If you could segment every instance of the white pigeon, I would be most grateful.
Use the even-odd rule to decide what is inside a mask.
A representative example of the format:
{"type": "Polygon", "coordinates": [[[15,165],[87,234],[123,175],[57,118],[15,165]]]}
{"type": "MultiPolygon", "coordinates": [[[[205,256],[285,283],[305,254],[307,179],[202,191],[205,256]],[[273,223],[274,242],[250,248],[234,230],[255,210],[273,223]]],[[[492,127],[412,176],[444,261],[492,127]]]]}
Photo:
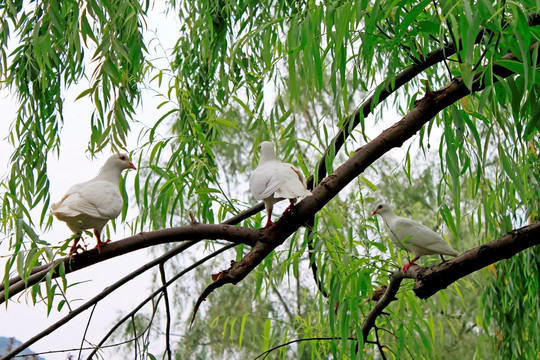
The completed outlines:
{"type": "Polygon", "coordinates": [[[99,171],[96,177],[88,181],[73,185],[67,192],[59,202],[51,205],[51,215],[56,216],[60,220],[65,222],[72,231],[78,235],[70,251],[70,256],[77,251],[77,244],[81,237],[82,231],[88,229],[93,229],[97,240],[97,245],[98,251],[101,251],[101,247],[111,240],[101,241],[101,232],[103,228],[108,221],[117,217],[121,212],[123,205],[123,201],[119,187],[121,175],[122,171],[130,168],[136,170],[136,168],[127,155],[123,154],[115,154],[108,158],[104,165],[99,171]]]}
{"type": "Polygon", "coordinates": [[[410,266],[422,256],[429,255],[439,254],[444,262],[443,255],[456,256],[460,254],[450,246],[441,236],[422,224],[409,219],[397,216],[393,211],[391,207],[385,204],[378,204],[371,216],[376,214],[380,215],[383,219],[392,241],[398,247],[404,249],[413,253],[414,257],[411,261],[403,266],[402,271],[406,272],[410,266]]]}
{"type": "Polygon", "coordinates": [[[274,204],[285,199],[289,199],[290,204],[283,214],[292,209],[298,197],[313,195],[306,187],[306,182],[304,177],[300,170],[294,166],[288,163],[283,163],[277,160],[273,143],[264,140],[259,146],[261,153],[258,165],[251,175],[250,180],[250,188],[255,199],[264,201],[267,212],[267,222],[265,227],[272,225],[271,217],[274,204]]]}

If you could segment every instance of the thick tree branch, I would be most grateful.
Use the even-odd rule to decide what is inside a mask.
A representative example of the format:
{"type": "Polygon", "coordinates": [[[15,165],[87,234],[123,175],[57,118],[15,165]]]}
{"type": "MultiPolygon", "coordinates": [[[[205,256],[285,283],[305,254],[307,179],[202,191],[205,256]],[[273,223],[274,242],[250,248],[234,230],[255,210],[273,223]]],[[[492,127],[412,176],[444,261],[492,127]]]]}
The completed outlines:
{"type": "MultiPolygon", "coordinates": [[[[33,268],[30,274],[30,278],[26,280],[25,288],[35,283],[40,282],[49,271],[58,269],[61,263],[64,263],[66,270],[71,260],[67,257],[44,265],[38,266],[33,268]]],[[[133,251],[132,248],[126,249],[128,247],[122,246],[115,252],[110,248],[101,252],[106,253],[112,252],[106,259],[94,249],[89,250],[91,256],[88,257],[86,266],[81,261],[79,264],[80,268],[70,268],[70,272],[86,267],[107,259],[125,254],[128,251],[133,251]]],[[[235,225],[264,209],[264,204],[262,202],[242,212],[223,222],[224,225],[235,225]]],[[[147,239],[151,239],[154,237],[158,239],[162,236],[162,232],[177,228],[159,230],[154,232],[141,233],[133,237],[144,236],[147,239]]],[[[23,281],[19,275],[9,279],[10,292],[12,290],[11,285],[23,281]]],[[[5,299],[2,292],[5,290],[3,281],[0,285],[0,303],[2,303],[1,299],[5,299]]],[[[158,243],[152,243],[142,240],[145,245],[139,248],[135,246],[135,250],[148,246],[156,245],[158,243]]],[[[9,298],[21,290],[17,286],[17,292],[9,294],[9,298]]],[[[81,259],[82,253],[77,259],[81,259]]],[[[114,242],[116,243],[123,240],[119,240],[114,242]]],[[[134,237],[125,238],[126,240],[134,237]]]]}
{"type": "MultiPolygon", "coordinates": [[[[151,246],[166,243],[190,240],[215,240],[220,239],[239,244],[254,245],[260,237],[260,230],[224,224],[205,224],[196,223],[188,225],[142,233],[120,240],[112,242],[103,247],[100,254],[95,248],[76,255],[72,259],[68,257],[34,268],[30,276],[24,281],[18,276],[10,280],[8,299],[29,287],[42,281],[48,272],[53,271],[53,278],[59,276],[58,269],[62,263],[65,267],[65,273],[67,274],[87,267],[109,259],[151,246]]],[[[0,304],[5,301],[4,285],[0,284],[0,304]]]]}
{"type": "Polygon", "coordinates": [[[416,280],[413,290],[419,298],[425,299],[431,296],[440,290],[445,288],[457,280],[493,263],[504,259],[508,259],[526,249],[540,244],[540,221],[536,221],[530,225],[514,230],[503,236],[486,244],[477,247],[470,250],[455,258],[435,266],[420,269],[415,276],[416,280]]]}
{"type": "MultiPolygon", "coordinates": [[[[322,181],[327,176],[326,159],[332,154],[337,154],[347,139],[353,131],[362,121],[366,117],[373,112],[373,109],[385,100],[402,86],[410,81],[425,70],[440,62],[445,60],[456,53],[457,49],[453,42],[449,42],[446,46],[432,51],[417,63],[411,65],[400,72],[394,77],[383,82],[376,87],[374,94],[367,99],[356,111],[345,120],[338,133],[332,140],[328,148],[326,149],[317,166],[317,181],[312,175],[307,181],[309,190],[311,189],[322,181]]],[[[327,293],[324,289],[320,280],[317,276],[317,270],[313,252],[309,252],[309,256],[315,281],[325,298],[327,293]]],[[[530,27],[540,25],[540,14],[532,13],[529,17],[528,23],[530,27]]],[[[474,43],[477,44],[481,42],[485,34],[490,30],[484,29],[478,33],[474,43]]],[[[504,17],[502,27],[508,26],[509,23],[504,23],[504,17]]],[[[312,241],[307,245],[311,245],[312,241]]]]}
{"type": "MultiPolygon", "coordinates": [[[[331,154],[336,154],[341,148],[354,129],[360,124],[365,117],[372,113],[373,109],[385,100],[402,86],[410,81],[425,70],[434,65],[455,54],[457,49],[453,42],[451,42],[444,47],[434,50],[429,53],[417,64],[411,65],[400,72],[396,76],[385,81],[377,86],[373,95],[366,100],[353,114],[346,119],[338,133],[332,140],[330,145],[325,151],[317,167],[317,177],[318,181],[315,184],[312,176],[308,180],[308,188],[312,189],[314,185],[319,183],[326,177],[326,158],[331,154]]],[[[540,25],[540,14],[533,13],[529,17],[529,27],[540,25]]],[[[485,34],[489,30],[484,29],[478,33],[474,43],[477,44],[481,42],[485,34]]]]}
{"type": "Polygon", "coordinates": [[[120,325],[136,314],[139,310],[167,287],[184,275],[210,259],[215,257],[223,252],[232,248],[237,245],[233,244],[229,244],[217,250],[196,262],[191,265],[183,270],[179,273],[174,276],[159,288],[157,289],[145,299],[136,307],[132,311],[126,315],[113,326],[109,331],[100,341],[96,346],[93,351],[88,357],[89,360],[93,355],[95,355],[99,348],[105,347],[104,344],[109,337],[120,327],[120,325]]]}
{"type": "MultiPolygon", "coordinates": [[[[160,257],[148,263],[129,274],[124,277],[105,289],[94,297],[83,304],[58,321],[16,348],[1,358],[0,360],[6,360],[10,359],[37,341],[51,333],[71,320],[92,306],[129,281],[164,261],[170,259],[173,255],[171,250],[160,257]]],[[[180,247],[183,247],[182,251],[196,244],[199,240],[191,240],[183,243],[180,247]]]]}
{"type": "Polygon", "coordinates": [[[413,270],[412,266],[406,275],[400,270],[396,270],[391,274],[389,283],[387,288],[384,294],[379,301],[378,300],[365,318],[362,324],[362,330],[363,338],[367,340],[370,330],[375,326],[375,322],[378,316],[382,314],[385,308],[394,300],[403,279],[407,277],[412,277],[408,273],[413,270]]]}
{"type": "Polygon", "coordinates": [[[391,276],[388,287],[384,295],[374,306],[363,321],[362,328],[364,338],[366,340],[377,318],[395,297],[403,278],[414,278],[415,282],[413,290],[419,298],[425,299],[446,288],[454,282],[472,273],[498,261],[509,258],[526,249],[540,245],[540,219],[530,225],[514,230],[503,236],[488,243],[481,245],[466,252],[451,260],[429,267],[412,266],[405,274],[400,270],[394,271],[391,276]]]}
{"type": "MultiPolygon", "coordinates": [[[[514,74],[513,72],[495,63],[493,67],[493,79],[487,79],[483,78],[483,71],[478,72],[474,78],[472,89],[468,89],[461,78],[455,78],[450,84],[435,92],[427,92],[426,96],[415,103],[415,107],[404,117],[373,140],[357,150],[351,157],[326,178],[312,191],[313,195],[305,198],[295,206],[294,213],[287,213],[278,220],[273,227],[261,229],[261,238],[241,260],[235,263],[218,279],[207,287],[197,301],[196,310],[205,298],[218,288],[228,283],[235,284],[242,280],[271,252],[308,221],[347,185],[363,172],[369,166],[386,153],[395,147],[399,147],[407,140],[413,136],[428,122],[441,111],[472,92],[480,91],[485,87],[488,80],[492,83],[514,74]]],[[[519,60],[516,56],[510,53],[502,57],[506,60],[519,60]]],[[[540,43],[536,42],[529,49],[531,53],[540,43]]]]}

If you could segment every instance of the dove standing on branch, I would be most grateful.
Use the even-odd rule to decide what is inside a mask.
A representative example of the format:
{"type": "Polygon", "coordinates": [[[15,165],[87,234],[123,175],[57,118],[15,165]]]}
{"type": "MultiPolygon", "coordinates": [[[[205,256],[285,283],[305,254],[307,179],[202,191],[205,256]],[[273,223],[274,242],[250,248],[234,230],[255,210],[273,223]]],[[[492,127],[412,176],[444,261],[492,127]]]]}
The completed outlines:
{"type": "Polygon", "coordinates": [[[455,250],[439,235],[427,227],[415,221],[397,216],[393,211],[391,207],[385,204],[378,204],[371,216],[376,214],[380,215],[383,219],[392,241],[398,247],[404,249],[413,253],[414,257],[411,261],[403,266],[402,271],[406,272],[410,266],[422,256],[429,255],[439,254],[444,262],[443,255],[456,256],[460,254],[455,250]]]}
{"type": "Polygon", "coordinates": [[[50,214],[56,216],[59,220],[64,221],[73,232],[78,234],[70,251],[70,256],[77,251],[77,244],[81,237],[82,231],[88,229],[93,229],[97,240],[97,245],[98,251],[101,251],[101,247],[111,240],[101,241],[101,232],[103,228],[108,221],[117,217],[121,212],[123,205],[123,201],[119,187],[122,170],[131,169],[137,170],[126,154],[115,154],[107,159],[104,165],[99,171],[96,177],[88,181],[74,185],[70,188],[60,201],[51,205],[52,210],[50,214]]]}
{"type": "Polygon", "coordinates": [[[264,201],[267,212],[267,222],[265,227],[272,225],[271,217],[274,204],[285,199],[289,199],[290,204],[283,214],[290,210],[292,211],[298,197],[307,196],[312,194],[306,187],[306,182],[303,175],[299,169],[292,165],[287,163],[283,163],[277,160],[273,144],[268,141],[264,141],[259,146],[261,152],[258,166],[253,172],[250,178],[250,188],[255,199],[264,201]]]}

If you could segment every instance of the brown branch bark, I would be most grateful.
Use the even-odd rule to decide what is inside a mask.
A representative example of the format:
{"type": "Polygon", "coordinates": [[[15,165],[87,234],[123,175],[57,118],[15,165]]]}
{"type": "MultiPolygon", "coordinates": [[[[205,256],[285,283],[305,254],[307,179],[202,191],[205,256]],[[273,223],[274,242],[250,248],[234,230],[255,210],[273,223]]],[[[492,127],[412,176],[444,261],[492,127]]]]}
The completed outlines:
{"type": "Polygon", "coordinates": [[[440,290],[445,288],[457,280],[497,261],[510,258],[522,251],[526,249],[540,244],[540,220],[527,226],[514,230],[503,236],[486,244],[479,246],[468,251],[457,257],[438,265],[420,269],[415,275],[416,280],[413,290],[419,298],[425,299],[431,296],[440,290]]]}
{"type": "MultiPolygon", "coordinates": [[[[66,266],[66,272],[71,272],[104,260],[146,247],[163,243],[190,239],[195,242],[202,239],[222,239],[252,246],[252,250],[239,262],[232,265],[225,276],[210,284],[198,300],[198,304],[216,289],[227,283],[236,284],[248,275],[263,259],[331,200],[349,183],[380,157],[393,148],[400,146],[441,110],[469,94],[484,88],[485,84],[482,74],[478,73],[471,89],[467,89],[460,78],[454,79],[449,85],[438,91],[428,94],[416,103],[414,108],[400,121],[385,131],[378,137],[358,150],[332,174],[313,190],[313,195],[306,198],[295,207],[294,214],[286,214],[272,227],[259,230],[221,224],[222,225],[193,224],[186,226],[139,234],[107,245],[99,255],[96,250],[88,251],[74,257],[73,262],[68,259],[61,260],[66,266]]],[[[501,78],[512,75],[512,71],[495,65],[492,72],[501,78]]],[[[58,267],[59,262],[48,265],[33,275],[39,275],[41,271],[47,271],[58,267]]],[[[22,283],[23,289],[31,284],[20,280],[13,283],[17,286],[22,283]]],[[[513,54],[508,54],[503,58],[517,60],[513,54]]],[[[4,299],[4,294],[0,292],[0,304],[4,299]]],[[[39,282],[42,278],[37,277],[31,281],[39,282]]],[[[427,273],[425,279],[431,279],[427,273]]],[[[76,316],[76,311],[69,315],[76,316]]],[[[531,48],[538,46],[536,42],[531,48]]],[[[497,82],[495,77],[491,82],[497,82]]],[[[438,279],[435,274],[433,279],[438,279]]],[[[15,294],[10,292],[10,296],[15,294]]]]}
{"type": "Polygon", "coordinates": [[[421,267],[415,264],[404,274],[401,270],[397,270],[392,273],[387,290],[383,296],[372,308],[362,323],[362,332],[365,340],[370,332],[373,328],[378,317],[394,298],[403,279],[408,278],[416,279],[413,290],[419,298],[426,299],[458,280],[472,273],[498,261],[510,258],[518,253],[531,247],[540,245],[540,219],[527,226],[514,230],[499,238],[470,250],[450,260],[431,267],[421,267]]]}
{"type": "Polygon", "coordinates": [[[105,347],[104,344],[109,337],[120,327],[120,325],[136,314],[142,307],[150,301],[167,287],[184,275],[188,272],[194,269],[205,262],[215,257],[223,252],[232,248],[236,245],[231,244],[223,247],[217,250],[196,262],[191,265],[183,270],[179,273],[174,276],[163,285],[157,289],[145,299],[136,307],[129,313],[119,320],[100,341],[96,346],[93,351],[93,352],[89,354],[88,359],[92,358],[100,348],[105,347]]]}
{"type": "MultiPolygon", "coordinates": [[[[148,270],[173,256],[171,250],[160,257],[148,263],[129,274],[124,277],[105,289],[94,297],[82,305],[72,311],[67,315],[55,323],[33,337],[18,347],[2,357],[0,360],[6,360],[10,359],[37,341],[51,333],[71,320],[92,306],[129,281],[148,270]]],[[[185,249],[195,245],[198,241],[193,240],[185,242],[180,246],[185,249]]],[[[160,289],[161,292],[164,289],[160,289]]]]}
{"type": "MultiPolygon", "coordinates": [[[[404,117],[373,140],[357,150],[350,158],[325,179],[312,191],[313,195],[305,198],[295,206],[294,213],[287,213],[278,220],[273,227],[261,229],[261,237],[248,254],[238,262],[234,263],[225,274],[206,288],[197,300],[193,316],[192,322],[200,305],[213,291],[228,283],[236,284],[243,279],[271,252],[282,243],[303,224],[307,222],[343,189],[347,185],[358,176],[369,166],[393,148],[401,146],[405,141],[413,136],[439,112],[471,93],[482,90],[488,81],[494,83],[513,74],[513,72],[495,63],[493,67],[494,78],[490,79],[484,79],[482,71],[475,74],[471,89],[467,88],[461,78],[455,78],[450,84],[435,92],[428,91],[425,97],[415,103],[415,107],[404,117]]],[[[518,60],[517,56],[510,53],[501,58],[508,60],[518,60]]],[[[536,42],[529,49],[531,53],[540,43],[536,42]]]]}
{"type": "MultiPolygon", "coordinates": [[[[39,266],[33,268],[29,275],[32,277],[31,280],[26,279],[29,287],[31,281],[39,280],[38,282],[52,269],[57,269],[63,261],[66,266],[66,270],[70,259],[66,257],[66,258],[57,260],[53,262],[39,266]],[[40,273],[39,276],[35,274],[40,273]]],[[[105,258],[98,253],[93,249],[89,250],[90,254],[86,267],[107,259],[125,254],[128,251],[137,250],[146,246],[136,247],[120,246],[120,249],[111,253],[108,258],[105,258]]],[[[264,203],[262,202],[236,215],[222,223],[224,225],[235,225],[264,209],[264,203]]],[[[160,239],[162,235],[162,231],[167,231],[171,229],[163,229],[156,232],[141,233],[134,236],[143,236],[151,241],[145,241],[145,245],[152,246],[160,243],[151,243],[152,238],[160,239]]],[[[22,280],[19,275],[9,279],[10,290],[12,285],[21,281],[22,280]]],[[[0,285],[0,292],[5,290],[3,281],[0,285]]],[[[107,247],[107,250],[101,252],[106,254],[113,249],[107,247]]],[[[1,298],[3,298],[3,293],[0,293],[1,298]]],[[[78,266],[84,266],[81,262],[78,266]]],[[[123,240],[119,240],[114,242],[116,243],[123,240]]],[[[134,237],[130,237],[125,240],[133,238],[134,237]]],[[[80,270],[81,268],[72,271],[80,270]]]]}

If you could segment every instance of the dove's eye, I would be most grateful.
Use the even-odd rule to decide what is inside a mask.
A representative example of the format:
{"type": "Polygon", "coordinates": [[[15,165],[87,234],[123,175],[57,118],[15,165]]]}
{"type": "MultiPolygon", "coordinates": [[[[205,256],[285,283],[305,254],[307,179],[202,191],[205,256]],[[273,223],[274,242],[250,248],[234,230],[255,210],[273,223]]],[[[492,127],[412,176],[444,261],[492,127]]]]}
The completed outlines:
{"type": "Polygon", "coordinates": [[[126,160],[126,156],[125,155],[121,155],[120,158],[122,160],[126,160]]]}

